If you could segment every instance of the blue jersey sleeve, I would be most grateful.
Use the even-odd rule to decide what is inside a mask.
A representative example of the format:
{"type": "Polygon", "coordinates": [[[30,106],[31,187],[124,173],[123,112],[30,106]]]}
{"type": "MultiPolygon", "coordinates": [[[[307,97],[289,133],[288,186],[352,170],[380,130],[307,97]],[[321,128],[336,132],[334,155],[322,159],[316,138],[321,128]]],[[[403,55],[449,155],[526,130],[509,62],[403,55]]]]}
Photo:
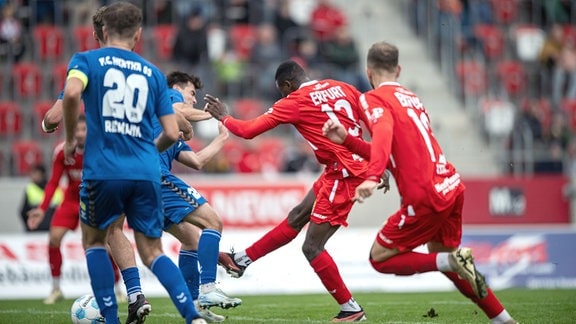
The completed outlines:
{"type": "Polygon", "coordinates": [[[170,98],[172,104],[177,103],[184,103],[184,99],[181,93],[178,91],[174,89],[170,88],[169,90],[168,88],[168,94],[170,98]]]}

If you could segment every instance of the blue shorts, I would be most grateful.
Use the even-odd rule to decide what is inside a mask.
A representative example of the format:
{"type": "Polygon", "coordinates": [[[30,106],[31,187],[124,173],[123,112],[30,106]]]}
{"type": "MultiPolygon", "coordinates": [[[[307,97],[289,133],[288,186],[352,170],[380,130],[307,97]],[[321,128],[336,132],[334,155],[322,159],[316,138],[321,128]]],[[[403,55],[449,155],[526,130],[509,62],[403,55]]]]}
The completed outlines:
{"type": "Polygon", "coordinates": [[[162,175],[162,200],[164,207],[164,230],[167,230],[171,225],[181,223],[186,216],[196,210],[200,206],[207,202],[205,198],[200,193],[180,179],[171,174],[162,175]]]}
{"type": "Polygon", "coordinates": [[[80,191],[80,220],[89,226],[104,230],[124,212],[129,226],[136,231],[141,232],[146,236],[152,238],[161,238],[163,224],[162,203],[159,183],[151,181],[137,180],[87,180],[82,183],[80,191]]]}

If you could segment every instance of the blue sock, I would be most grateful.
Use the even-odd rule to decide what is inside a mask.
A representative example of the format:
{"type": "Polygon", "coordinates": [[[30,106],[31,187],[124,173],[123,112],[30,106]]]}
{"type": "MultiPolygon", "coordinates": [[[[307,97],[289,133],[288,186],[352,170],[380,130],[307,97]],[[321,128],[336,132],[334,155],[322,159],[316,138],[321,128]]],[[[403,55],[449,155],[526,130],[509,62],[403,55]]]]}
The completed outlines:
{"type": "Polygon", "coordinates": [[[150,270],[153,272],[169,294],[172,301],[180,313],[186,320],[188,324],[195,318],[199,317],[199,315],[195,309],[191,295],[179,270],[173,262],[166,256],[162,254],[155,259],[150,266],[150,270]]]}
{"type": "Polygon", "coordinates": [[[216,275],[219,250],[219,246],[221,235],[218,231],[210,229],[204,229],[201,234],[198,244],[198,260],[201,268],[200,277],[200,284],[204,284],[211,283],[216,281],[216,275]]]}
{"type": "Polygon", "coordinates": [[[111,262],[105,247],[95,247],[85,250],[88,271],[91,281],[91,286],[99,307],[100,309],[100,313],[105,319],[107,323],[119,323],[118,314],[118,306],[116,300],[114,289],[114,273],[111,262]]]}
{"type": "MultiPolygon", "coordinates": [[[[127,294],[129,297],[135,294],[137,295],[142,293],[140,281],[139,272],[137,267],[131,267],[121,271],[122,277],[126,288],[127,294]]],[[[130,302],[134,302],[131,299],[130,302]]]]}
{"type": "Polygon", "coordinates": [[[191,250],[180,250],[179,254],[178,265],[187,285],[190,292],[193,300],[198,299],[199,292],[199,288],[200,276],[198,266],[198,255],[197,251],[191,250]]]}

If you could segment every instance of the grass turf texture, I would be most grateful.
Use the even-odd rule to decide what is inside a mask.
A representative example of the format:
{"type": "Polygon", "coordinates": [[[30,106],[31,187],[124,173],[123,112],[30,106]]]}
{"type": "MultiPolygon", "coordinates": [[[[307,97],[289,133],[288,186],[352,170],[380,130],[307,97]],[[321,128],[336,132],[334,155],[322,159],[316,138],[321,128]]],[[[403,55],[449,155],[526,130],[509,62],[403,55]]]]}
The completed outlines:
{"type": "MultiPolygon", "coordinates": [[[[456,292],[435,292],[433,293],[356,293],[355,298],[365,309],[369,323],[489,323],[488,319],[476,306],[456,292]]],[[[331,297],[326,294],[286,295],[236,296],[243,299],[243,304],[235,309],[223,310],[219,308],[211,308],[216,313],[227,316],[226,323],[327,323],[339,310],[331,297]]],[[[515,289],[496,292],[498,297],[512,315],[523,324],[538,323],[576,323],[576,290],[527,290],[515,289]]],[[[45,305],[39,300],[0,300],[0,324],[17,323],[71,323],[69,311],[74,299],[69,299],[53,305],[45,305]]],[[[168,298],[150,298],[152,312],[145,324],[166,323],[184,323],[168,298]]],[[[127,313],[127,304],[120,304],[120,321],[124,323],[127,313]]]]}

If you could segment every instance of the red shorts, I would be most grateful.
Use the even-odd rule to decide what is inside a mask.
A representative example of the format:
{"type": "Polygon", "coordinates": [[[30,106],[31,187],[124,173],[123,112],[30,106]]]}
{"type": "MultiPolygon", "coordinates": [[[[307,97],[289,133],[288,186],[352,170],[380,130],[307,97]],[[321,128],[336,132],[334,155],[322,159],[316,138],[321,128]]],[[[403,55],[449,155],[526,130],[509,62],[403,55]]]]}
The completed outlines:
{"type": "Polygon", "coordinates": [[[71,230],[75,230],[78,226],[79,222],[79,201],[71,201],[65,199],[57,209],[55,212],[51,222],[51,226],[59,227],[63,227],[67,228],[71,230]]]}
{"type": "Polygon", "coordinates": [[[341,225],[348,226],[347,219],[353,204],[353,199],[356,187],[363,182],[363,178],[353,177],[349,177],[341,179],[329,179],[324,172],[313,184],[313,190],[316,198],[310,219],[311,222],[318,224],[329,222],[333,226],[341,225]]]}
{"type": "Polygon", "coordinates": [[[401,251],[411,250],[419,246],[427,243],[431,241],[442,243],[445,247],[457,247],[461,244],[462,224],[462,213],[464,198],[464,194],[460,193],[455,199],[452,205],[442,212],[428,212],[419,214],[417,211],[415,216],[409,216],[405,206],[388,218],[376,238],[377,242],[384,247],[390,249],[396,248],[401,251]]]}

